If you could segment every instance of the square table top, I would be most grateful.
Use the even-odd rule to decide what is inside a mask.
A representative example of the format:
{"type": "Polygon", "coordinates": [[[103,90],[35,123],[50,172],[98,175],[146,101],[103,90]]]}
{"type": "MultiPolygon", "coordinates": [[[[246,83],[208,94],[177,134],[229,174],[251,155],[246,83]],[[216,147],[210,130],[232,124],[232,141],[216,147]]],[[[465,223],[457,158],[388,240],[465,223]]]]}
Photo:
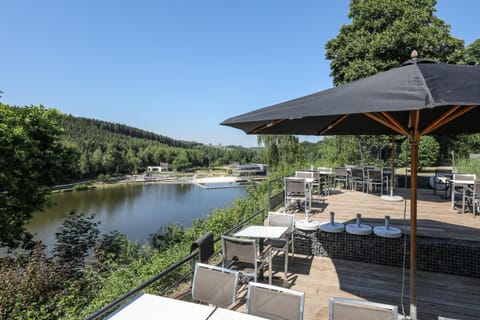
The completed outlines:
{"type": "Polygon", "coordinates": [[[286,233],[289,228],[280,226],[263,226],[253,225],[245,228],[239,231],[234,234],[235,237],[242,237],[263,238],[280,238],[286,233]]]}
{"type": "Polygon", "coordinates": [[[137,319],[145,320],[168,319],[207,319],[214,311],[216,307],[193,303],[185,301],[148,294],[142,294],[129,303],[125,305],[107,318],[110,320],[126,320],[137,319]]]}
{"type": "Polygon", "coordinates": [[[256,316],[245,313],[240,312],[221,308],[217,308],[217,310],[207,319],[210,320],[268,320],[265,318],[256,316]]]}

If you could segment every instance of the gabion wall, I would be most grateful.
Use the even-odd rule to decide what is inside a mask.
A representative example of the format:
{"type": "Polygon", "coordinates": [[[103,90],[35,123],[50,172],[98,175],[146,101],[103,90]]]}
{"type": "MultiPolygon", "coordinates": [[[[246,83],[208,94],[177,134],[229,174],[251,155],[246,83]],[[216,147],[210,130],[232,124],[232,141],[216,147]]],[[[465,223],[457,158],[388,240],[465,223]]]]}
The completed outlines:
{"type": "MultiPolygon", "coordinates": [[[[319,231],[305,231],[297,230],[295,236],[295,252],[302,254],[328,257],[338,259],[393,266],[402,267],[403,263],[404,249],[406,245],[406,267],[409,268],[409,251],[410,243],[408,234],[396,239],[384,238],[374,235],[363,236],[350,234],[345,232],[337,233],[330,233],[319,231]]],[[[480,278],[480,241],[473,241],[439,238],[417,237],[417,270],[450,274],[476,278],[480,278]]]]}

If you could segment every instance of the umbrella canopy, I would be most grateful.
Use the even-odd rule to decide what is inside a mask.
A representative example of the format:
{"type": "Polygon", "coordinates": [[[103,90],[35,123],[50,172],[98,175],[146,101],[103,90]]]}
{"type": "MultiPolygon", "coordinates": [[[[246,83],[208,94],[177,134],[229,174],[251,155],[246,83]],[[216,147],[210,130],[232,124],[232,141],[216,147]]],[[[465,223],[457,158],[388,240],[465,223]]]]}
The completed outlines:
{"type": "Polygon", "coordinates": [[[409,134],[411,111],[421,111],[418,127],[426,134],[433,132],[443,134],[475,133],[479,131],[480,108],[473,108],[480,103],[480,66],[454,65],[410,60],[400,67],[337,87],[247,113],[226,120],[220,124],[242,129],[249,134],[288,134],[311,135],[348,135],[363,134],[374,135],[409,134]],[[439,123],[429,126],[447,113],[449,115],[439,123]],[[384,116],[387,112],[389,117],[384,116]],[[468,115],[463,115],[468,111],[468,115]]]}
{"type": "Polygon", "coordinates": [[[244,130],[247,134],[288,134],[311,135],[361,135],[402,134],[408,138],[411,148],[410,252],[410,317],[417,320],[416,295],[416,242],[418,145],[420,136],[432,133],[445,134],[475,133],[480,131],[480,66],[451,65],[417,59],[413,59],[396,68],[337,87],[230,118],[220,124],[230,126],[244,130]]]}

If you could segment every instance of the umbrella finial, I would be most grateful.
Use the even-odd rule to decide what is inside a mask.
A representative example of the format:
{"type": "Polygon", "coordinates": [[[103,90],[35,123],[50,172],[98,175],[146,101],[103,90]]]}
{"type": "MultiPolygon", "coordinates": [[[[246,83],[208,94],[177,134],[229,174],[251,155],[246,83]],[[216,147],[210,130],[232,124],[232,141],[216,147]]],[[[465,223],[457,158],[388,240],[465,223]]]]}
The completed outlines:
{"type": "Polygon", "coordinates": [[[418,52],[415,50],[414,49],[411,53],[411,59],[415,59],[413,60],[417,59],[418,55],[418,52]]]}

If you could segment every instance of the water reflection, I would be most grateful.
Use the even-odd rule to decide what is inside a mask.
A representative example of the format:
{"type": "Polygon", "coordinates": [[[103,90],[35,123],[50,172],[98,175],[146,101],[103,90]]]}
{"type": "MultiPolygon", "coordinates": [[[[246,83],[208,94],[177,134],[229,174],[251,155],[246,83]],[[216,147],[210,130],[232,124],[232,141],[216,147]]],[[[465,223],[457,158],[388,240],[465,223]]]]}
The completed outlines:
{"type": "Polygon", "coordinates": [[[144,242],[150,233],[158,231],[162,225],[171,224],[190,226],[193,218],[204,217],[213,209],[227,206],[235,199],[245,196],[245,190],[241,188],[211,189],[207,190],[190,184],[151,184],[149,185],[120,185],[109,188],[54,194],[51,199],[55,205],[40,213],[35,214],[27,228],[31,232],[36,234],[36,239],[45,241],[48,246],[53,245],[55,238],[54,234],[71,211],[82,212],[88,214],[96,214],[96,220],[102,221],[99,228],[103,234],[115,230],[127,235],[130,240],[144,242]]]}

